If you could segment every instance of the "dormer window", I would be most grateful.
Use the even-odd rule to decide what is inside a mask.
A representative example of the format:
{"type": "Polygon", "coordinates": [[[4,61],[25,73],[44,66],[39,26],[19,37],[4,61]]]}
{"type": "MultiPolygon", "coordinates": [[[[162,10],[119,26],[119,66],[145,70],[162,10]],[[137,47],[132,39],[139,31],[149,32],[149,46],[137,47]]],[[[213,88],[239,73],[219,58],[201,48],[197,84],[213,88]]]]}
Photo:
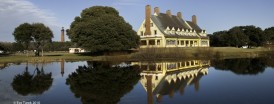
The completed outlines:
{"type": "Polygon", "coordinates": [[[177,31],[176,34],[181,35],[181,32],[179,31],[177,31]]]}
{"type": "Polygon", "coordinates": [[[143,30],[142,32],[141,30],[140,35],[143,36],[144,34],[143,30]]]}
{"type": "Polygon", "coordinates": [[[170,34],[169,30],[165,30],[166,35],[167,34],[170,34]]]}
{"type": "Polygon", "coordinates": [[[176,32],[176,34],[181,35],[181,30],[178,28],[176,32]]]}
{"type": "Polygon", "coordinates": [[[170,28],[168,26],[165,31],[166,34],[170,34],[170,28]]]}
{"type": "Polygon", "coordinates": [[[172,34],[175,34],[175,30],[172,30],[172,34]]]}
{"type": "Polygon", "coordinates": [[[175,34],[175,28],[173,27],[171,32],[173,32],[170,34],[175,34]]]}

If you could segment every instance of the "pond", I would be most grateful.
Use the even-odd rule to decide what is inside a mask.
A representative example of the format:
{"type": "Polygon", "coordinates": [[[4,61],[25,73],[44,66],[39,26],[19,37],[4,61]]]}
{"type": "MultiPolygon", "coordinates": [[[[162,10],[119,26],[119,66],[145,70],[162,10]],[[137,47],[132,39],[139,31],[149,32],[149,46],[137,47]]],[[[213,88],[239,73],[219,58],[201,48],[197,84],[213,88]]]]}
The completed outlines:
{"type": "Polygon", "coordinates": [[[252,59],[237,59],[215,60],[193,60],[157,62],[100,62],[88,61],[70,62],[66,61],[46,63],[8,63],[0,64],[0,104],[17,104],[29,102],[40,104],[127,104],[154,104],[158,103],[165,104],[182,104],[180,103],[193,104],[207,103],[214,104],[251,104],[274,103],[274,85],[273,81],[274,77],[274,71],[273,64],[265,59],[261,58],[256,58],[252,59]]]}

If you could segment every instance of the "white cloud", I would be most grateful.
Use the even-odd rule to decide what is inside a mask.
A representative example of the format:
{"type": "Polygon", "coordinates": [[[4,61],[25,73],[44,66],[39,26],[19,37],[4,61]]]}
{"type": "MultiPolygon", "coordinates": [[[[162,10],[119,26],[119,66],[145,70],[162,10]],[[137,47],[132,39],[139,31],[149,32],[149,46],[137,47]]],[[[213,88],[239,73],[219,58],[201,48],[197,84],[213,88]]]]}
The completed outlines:
{"type": "Polygon", "coordinates": [[[31,23],[38,22],[43,23],[48,26],[50,27],[54,34],[58,33],[60,28],[60,26],[56,23],[58,23],[56,18],[53,14],[46,10],[39,9],[39,8],[29,1],[25,0],[0,0],[0,41],[14,41],[14,36],[13,38],[12,34],[15,28],[21,24],[26,22],[31,23]]]}

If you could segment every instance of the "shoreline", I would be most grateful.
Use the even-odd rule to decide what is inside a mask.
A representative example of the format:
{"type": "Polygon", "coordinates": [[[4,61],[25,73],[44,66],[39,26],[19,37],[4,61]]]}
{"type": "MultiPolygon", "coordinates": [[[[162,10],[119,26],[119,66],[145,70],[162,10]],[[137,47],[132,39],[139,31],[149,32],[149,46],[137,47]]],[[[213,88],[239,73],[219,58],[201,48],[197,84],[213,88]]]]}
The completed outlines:
{"type": "Polygon", "coordinates": [[[49,52],[45,53],[43,57],[26,56],[26,54],[22,55],[14,54],[6,56],[0,56],[0,63],[22,62],[35,62],[39,63],[48,62],[58,62],[63,60],[68,61],[153,61],[174,60],[179,60],[200,59],[221,59],[242,58],[247,58],[266,57],[270,51],[270,50],[261,47],[252,49],[248,49],[229,47],[212,47],[208,48],[182,48],[178,50],[178,48],[169,48],[167,53],[166,50],[168,49],[141,49],[137,52],[129,54],[119,55],[105,56],[107,55],[95,56],[84,56],[77,54],[73,54],[61,52],[49,52]]]}

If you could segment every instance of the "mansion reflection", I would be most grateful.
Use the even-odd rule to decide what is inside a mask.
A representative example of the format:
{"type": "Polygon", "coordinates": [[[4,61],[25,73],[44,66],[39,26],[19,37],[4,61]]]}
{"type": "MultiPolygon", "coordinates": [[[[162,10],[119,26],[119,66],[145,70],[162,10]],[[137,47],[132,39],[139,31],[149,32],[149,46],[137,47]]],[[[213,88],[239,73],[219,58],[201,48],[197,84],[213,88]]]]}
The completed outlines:
{"type": "Polygon", "coordinates": [[[208,74],[208,68],[210,65],[210,61],[208,60],[190,60],[192,61],[171,62],[158,62],[154,63],[144,62],[135,62],[131,63],[134,65],[138,65],[141,70],[142,69],[140,82],[147,93],[148,104],[153,104],[154,102],[154,95],[156,98],[156,100],[159,104],[161,101],[163,96],[166,96],[173,97],[175,92],[179,92],[182,96],[184,94],[184,90],[186,86],[190,85],[194,85],[196,91],[200,90],[199,89],[199,81],[201,77],[207,74],[208,74]]]}

